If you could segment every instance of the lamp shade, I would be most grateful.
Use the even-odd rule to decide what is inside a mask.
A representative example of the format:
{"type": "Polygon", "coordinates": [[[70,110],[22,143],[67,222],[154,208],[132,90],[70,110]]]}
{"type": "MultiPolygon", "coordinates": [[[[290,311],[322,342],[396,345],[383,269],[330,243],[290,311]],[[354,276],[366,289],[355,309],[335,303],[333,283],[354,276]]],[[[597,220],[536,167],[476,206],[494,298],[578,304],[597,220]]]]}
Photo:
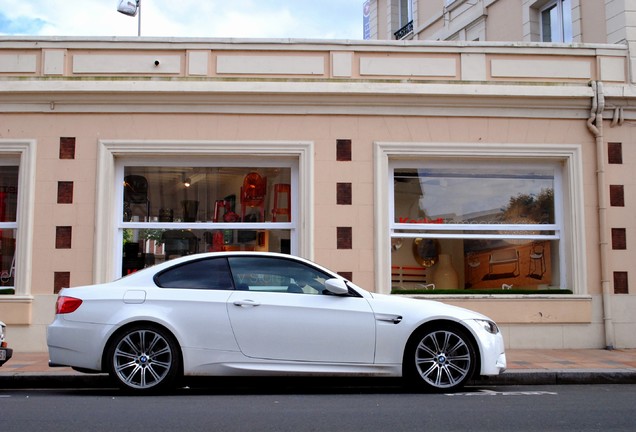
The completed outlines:
{"type": "Polygon", "coordinates": [[[139,2],[138,0],[120,0],[117,10],[121,13],[132,17],[136,16],[138,10],[139,2]]]}

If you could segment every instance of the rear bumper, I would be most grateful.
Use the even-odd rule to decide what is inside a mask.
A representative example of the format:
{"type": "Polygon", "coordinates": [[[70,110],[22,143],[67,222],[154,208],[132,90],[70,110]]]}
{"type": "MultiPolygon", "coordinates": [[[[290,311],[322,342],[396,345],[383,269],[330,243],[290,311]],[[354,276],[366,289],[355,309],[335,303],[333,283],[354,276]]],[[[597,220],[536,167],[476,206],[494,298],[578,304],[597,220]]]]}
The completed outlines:
{"type": "Polygon", "coordinates": [[[0,348],[0,366],[1,366],[9,360],[11,359],[13,353],[13,349],[9,348],[0,348]]]}
{"type": "Polygon", "coordinates": [[[101,364],[103,349],[104,336],[110,327],[100,325],[85,323],[78,323],[57,319],[47,328],[47,342],[49,354],[49,366],[54,367],[61,366],[79,368],[94,370],[101,370],[101,364]]]}

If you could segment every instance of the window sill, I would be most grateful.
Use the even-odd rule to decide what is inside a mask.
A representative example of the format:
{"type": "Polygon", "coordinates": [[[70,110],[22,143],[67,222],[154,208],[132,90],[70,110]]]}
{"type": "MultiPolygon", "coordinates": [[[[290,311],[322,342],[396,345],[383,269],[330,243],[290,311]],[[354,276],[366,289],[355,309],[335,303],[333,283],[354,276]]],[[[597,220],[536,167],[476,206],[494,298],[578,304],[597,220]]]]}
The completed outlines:
{"type": "Polygon", "coordinates": [[[490,290],[486,289],[474,290],[469,289],[445,290],[442,289],[438,290],[393,290],[390,294],[399,295],[407,295],[411,296],[418,295],[423,295],[436,297],[443,296],[458,296],[471,298],[478,297],[482,297],[503,296],[507,298],[511,296],[528,297],[536,298],[538,296],[546,296],[551,297],[556,295],[559,296],[570,297],[574,294],[571,290],[563,289],[526,290],[520,289],[508,289],[510,290],[494,289],[490,290]]]}
{"type": "Polygon", "coordinates": [[[594,300],[590,295],[568,295],[548,294],[544,295],[504,294],[466,295],[432,295],[412,295],[411,298],[438,301],[448,304],[458,306],[479,312],[493,319],[499,324],[590,324],[592,320],[592,308],[594,300]]]}

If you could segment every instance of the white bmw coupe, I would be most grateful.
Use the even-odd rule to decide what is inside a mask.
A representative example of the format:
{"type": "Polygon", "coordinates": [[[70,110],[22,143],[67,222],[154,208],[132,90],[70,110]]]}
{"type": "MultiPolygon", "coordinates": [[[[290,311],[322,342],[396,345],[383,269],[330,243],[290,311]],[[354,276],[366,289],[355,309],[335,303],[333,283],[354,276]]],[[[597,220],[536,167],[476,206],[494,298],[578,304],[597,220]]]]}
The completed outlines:
{"type": "Polygon", "coordinates": [[[436,302],[369,293],[338,275],[312,262],[288,255],[270,253],[222,252],[191,255],[150,267],[110,283],[61,290],[57,301],[55,321],[48,327],[47,340],[51,366],[69,366],[82,372],[108,372],[121,388],[138,393],[154,392],[174,387],[183,376],[285,376],[298,375],[404,377],[405,383],[439,391],[460,389],[474,375],[497,375],[506,369],[503,339],[496,324],[482,314],[436,302]]]}

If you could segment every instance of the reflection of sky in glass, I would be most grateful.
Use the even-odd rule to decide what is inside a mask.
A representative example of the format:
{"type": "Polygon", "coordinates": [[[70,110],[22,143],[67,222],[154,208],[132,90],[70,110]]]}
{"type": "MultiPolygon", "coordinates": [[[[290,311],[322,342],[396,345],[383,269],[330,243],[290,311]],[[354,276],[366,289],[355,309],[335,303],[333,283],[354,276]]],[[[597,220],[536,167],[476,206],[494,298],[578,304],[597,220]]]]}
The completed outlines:
{"type": "Polygon", "coordinates": [[[571,4],[571,0],[563,0],[562,4],[563,24],[563,42],[572,42],[572,21],[571,4]]]}
{"type": "MultiPolygon", "coordinates": [[[[451,168],[429,169],[415,170],[402,170],[396,171],[396,177],[403,175],[417,181],[414,177],[419,176],[420,191],[421,196],[417,197],[410,193],[409,199],[419,199],[419,209],[429,218],[434,219],[438,217],[456,219],[467,221],[476,217],[489,215],[496,216],[509,204],[511,198],[525,194],[537,197],[544,189],[554,189],[554,175],[552,170],[525,168],[451,168]]],[[[396,193],[402,188],[405,183],[397,182],[396,187],[396,193]]]]}

